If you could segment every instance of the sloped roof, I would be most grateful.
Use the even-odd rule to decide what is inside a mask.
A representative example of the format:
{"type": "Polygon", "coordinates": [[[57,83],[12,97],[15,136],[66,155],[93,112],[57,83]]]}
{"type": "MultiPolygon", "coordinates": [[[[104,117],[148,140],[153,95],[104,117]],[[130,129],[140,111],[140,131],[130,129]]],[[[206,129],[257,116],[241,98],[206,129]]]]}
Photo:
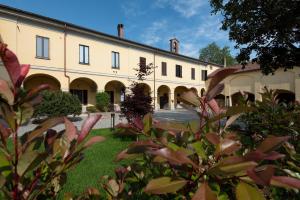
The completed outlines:
{"type": "MultiPolygon", "coordinates": [[[[243,68],[244,67],[240,64],[237,64],[226,67],[227,68],[239,69],[233,74],[235,74],[247,72],[256,71],[260,70],[260,65],[257,63],[249,63],[243,68]]],[[[209,74],[208,77],[209,78],[213,77],[216,73],[222,70],[224,68],[219,68],[221,69],[218,69],[209,74]]]]}

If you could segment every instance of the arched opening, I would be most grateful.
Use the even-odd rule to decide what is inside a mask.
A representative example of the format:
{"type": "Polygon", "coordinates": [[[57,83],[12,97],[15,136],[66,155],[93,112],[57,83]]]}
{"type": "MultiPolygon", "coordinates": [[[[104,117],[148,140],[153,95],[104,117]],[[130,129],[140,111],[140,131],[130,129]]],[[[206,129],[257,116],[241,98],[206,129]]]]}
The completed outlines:
{"type": "Polygon", "coordinates": [[[150,96],[151,96],[151,88],[148,84],[144,83],[138,83],[139,85],[144,87],[144,94],[150,96]]]}
{"type": "Polygon", "coordinates": [[[96,100],[97,84],[92,80],[88,78],[77,78],[72,81],[70,85],[70,92],[78,97],[82,104],[86,105],[89,104],[95,105],[96,104],[96,100]]]}
{"type": "Polygon", "coordinates": [[[219,106],[219,107],[224,108],[225,106],[225,96],[222,94],[217,95],[214,99],[217,101],[217,102],[219,106]]]}
{"type": "Polygon", "coordinates": [[[112,104],[116,104],[120,105],[120,103],[124,101],[125,97],[125,86],[122,82],[113,80],[115,81],[113,81],[108,82],[105,86],[105,92],[107,92],[109,94],[110,98],[110,103],[112,104]]]}
{"type": "Polygon", "coordinates": [[[197,95],[198,95],[198,90],[195,88],[193,87],[189,89],[192,91],[197,95]]]}
{"type": "Polygon", "coordinates": [[[202,88],[200,94],[202,98],[205,94],[205,90],[206,89],[202,88]]]}
{"type": "Polygon", "coordinates": [[[55,78],[49,75],[45,74],[34,74],[29,76],[25,79],[25,80],[23,84],[25,89],[25,90],[29,90],[43,84],[47,84],[50,86],[50,90],[60,90],[61,86],[60,82],[55,78]]]}
{"type": "Polygon", "coordinates": [[[174,102],[175,108],[180,108],[180,103],[181,103],[179,99],[180,97],[183,93],[188,91],[188,89],[184,86],[179,86],[175,88],[174,93],[174,102]]]}
{"type": "Polygon", "coordinates": [[[292,92],[287,90],[282,90],[282,89],[280,90],[276,90],[276,95],[277,93],[276,99],[278,103],[285,103],[287,104],[295,102],[295,93],[292,92]]]}
{"type": "Polygon", "coordinates": [[[169,87],[165,85],[161,85],[158,89],[157,92],[158,106],[159,104],[160,109],[170,109],[170,89],[169,87]]]}
{"type": "Polygon", "coordinates": [[[255,100],[255,95],[253,93],[247,92],[242,92],[244,93],[244,97],[241,92],[237,92],[232,95],[231,96],[231,100],[232,106],[236,106],[242,102],[240,101],[246,100],[248,102],[254,102],[255,100]]]}

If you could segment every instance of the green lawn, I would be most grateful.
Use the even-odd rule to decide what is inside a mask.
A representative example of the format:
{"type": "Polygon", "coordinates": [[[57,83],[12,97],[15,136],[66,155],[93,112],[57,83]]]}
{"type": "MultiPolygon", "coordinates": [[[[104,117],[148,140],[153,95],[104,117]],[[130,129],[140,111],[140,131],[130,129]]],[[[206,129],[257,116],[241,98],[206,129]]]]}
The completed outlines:
{"type": "Polygon", "coordinates": [[[110,129],[100,129],[98,130],[93,130],[90,135],[100,135],[105,137],[106,139],[104,142],[98,143],[94,145],[85,151],[85,157],[75,168],[68,172],[67,181],[59,195],[59,199],[62,199],[63,193],[70,192],[73,194],[79,194],[85,191],[86,188],[91,186],[99,188],[98,182],[101,176],[106,175],[114,175],[114,169],[123,162],[114,162],[115,157],[117,153],[126,148],[131,141],[118,138],[114,137],[110,129]]]}

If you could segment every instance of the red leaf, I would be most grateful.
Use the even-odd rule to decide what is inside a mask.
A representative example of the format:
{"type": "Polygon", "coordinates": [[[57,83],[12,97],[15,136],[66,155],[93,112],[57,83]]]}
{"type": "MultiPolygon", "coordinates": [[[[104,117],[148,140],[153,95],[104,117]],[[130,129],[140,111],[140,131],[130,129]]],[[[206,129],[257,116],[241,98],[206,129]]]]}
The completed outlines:
{"type": "Polygon", "coordinates": [[[171,163],[179,165],[186,164],[191,164],[194,168],[198,168],[198,166],[191,160],[188,157],[185,153],[179,150],[175,151],[168,148],[163,148],[158,150],[152,151],[150,151],[150,154],[158,156],[160,156],[166,159],[171,163]]]}
{"type": "Polygon", "coordinates": [[[29,71],[30,67],[30,65],[26,64],[28,65],[21,65],[21,69],[20,76],[16,84],[16,87],[20,87],[22,84],[25,78],[29,71]]]}
{"type": "Polygon", "coordinates": [[[142,119],[139,117],[135,117],[133,121],[133,123],[136,128],[140,130],[143,130],[144,127],[142,119]]]}
{"type": "Polygon", "coordinates": [[[214,113],[218,115],[219,114],[221,113],[221,110],[216,100],[214,99],[211,100],[207,102],[207,103],[209,107],[214,113]]]}
{"type": "Polygon", "coordinates": [[[20,77],[21,69],[19,62],[16,56],[13,52],[8,49],[7,50],[7,45],[0,42],[0,56],[7,71],[14,86],[20,77]]]}
{"type": "Polygon", "coordinates": [[[203,182],[205,183],[201,183],[201,184],[197,191],[193,197],[192,200],[217,200],[217,197],[210,188],[207,182],[203,182]]]}
{"type": "Polygon", "coordinates": [[[235,152],[241,148],[241,144],[237,141],[225,138],[226,139],[221,139],[219,145],[217,147],[215,154],[218,155],[222,154],[222,155],[226,154],[224,155],[229,155],[235,152]]]}
{"type": "Polygon", "coordinates": [[[200,101],[198,96],[194,92],[190,90],[190,91],[185,92],[180,96],[180,100],[187,104],[194,106],[198,106],[196,107],[200,106],[200,101]]]}
{"type": "Polygon", "coordinates": [[[264,153],[267,152],[271,151],[275,149],[281,145],[285,142],[290,138],[289,136],[277,137],[273,136],[269,136],[258,146],[257,150],[258,150],[264,153]]]}
{"type": "Polygon", "coordinates": [[[40,85],[35,88],[30,89],[27,94],[26,99],[27,100],[32,99],[32,98],[37,96],[39,93],[40,92],[44,90],[48,89],[51,87],[47,84],[44,84],[40,85]]]}
{"type": "Polygon", "coordinates": [[[285,155],[274,151],[271,152],[266,154],[267,153],[262,153],[261,151],[257,150],[256,151],[252,151],[246,154],[245,156],[246,160],[250,160],[258,162],[262,160],[275,160],[285,157],[285,155]]]}
{"type": "Polygon", "coordinates": [[[105,140],[105,138],[101,136],[95,136],[91,138],[84,144],[85,149],[86,148],[89,147],[96,143],[101,142],[105,140]]]}
{"type": "Polygon", "coordinates": [[[276,186],[288,188],[293,188],[300,189],[300,180],[295,178],[284,176],[273,176],[271,179],[271,184],[276,186]]]}
{"type": "Polygon", "coordinates": [[[208,88],[207,93],[211,90],[219,83],[225,78],[230,75],[234,73],[234,72],[238,70],[239,69],[233,68],[223,68],[223,69],[215,73],[215,74],[211,79],[209,83],[209,84],[208,88]]]}
{"type": "Polygon", "coordinates": [[[65,129],[65,133],[67,137],[68,142],[72,142],[72,141],[77,139],[78,135],[77,129],[71,121],[70,121],[65,117],[64,116],[65,129]]]}
{"type": "Polygon", "coordinates": [[[93,115],[87,118],[83,124],[81,128],[81,132],[77,140],[78,144],[82,142],[86,137],[89,133],[92,128],[98,121],[102,116],[103,115],[97,114],[95,115],[93,115]]]}
{"type": "Polygon", "coordinates": [[[208,101],[212,100],[214,98],[223,91],[224,87],[224,86],[223,82],[222,84],[218,84],[211,90],[205,95],[207,100],[208,101]]]}
{"type": "Polygon", "coordinates": [[[250,169],[247,170],[247,175],[256,183],[260,185],[269,185],[271,181],[271,179],[274,174],[275,170],[273,166],[268,165],[263,169],[258,169],[254,168],[250,169]]]}
{"type": "Polygon", "coordinates": [[[207,140],[211,143],[215,145],[218,145],[220,142],[220,138],[217,134],[213,133],[206,133],[205,136],[207,140]]]}

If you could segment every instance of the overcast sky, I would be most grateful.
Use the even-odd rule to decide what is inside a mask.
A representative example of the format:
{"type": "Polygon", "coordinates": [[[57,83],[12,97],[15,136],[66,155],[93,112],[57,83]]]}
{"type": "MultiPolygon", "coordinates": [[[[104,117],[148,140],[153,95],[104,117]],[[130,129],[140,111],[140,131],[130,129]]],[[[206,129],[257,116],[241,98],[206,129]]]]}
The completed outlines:
{"type": "Polygon", "coordinates": [[[220,30],[221,22],[221,16],[211,15],[211,8],[208,0],[108,0],[106,1],[102,0],[0,0],[0,3],[6,5],[43,15],[65,21],[113,35],[117,33],[116,28],[118,23],[123,23],[125,27],[125,38],[167,50],[169,49],[169,39],[175,37],[180,41],[180,53],[189,56],[198,57],[200,48],[204,47],[211,42],[215,42],[222,47],[225,45],[230,46],[233,55],[237,52],[233,47],[234,43],[229,41],[227,32],[220,30]]]}

